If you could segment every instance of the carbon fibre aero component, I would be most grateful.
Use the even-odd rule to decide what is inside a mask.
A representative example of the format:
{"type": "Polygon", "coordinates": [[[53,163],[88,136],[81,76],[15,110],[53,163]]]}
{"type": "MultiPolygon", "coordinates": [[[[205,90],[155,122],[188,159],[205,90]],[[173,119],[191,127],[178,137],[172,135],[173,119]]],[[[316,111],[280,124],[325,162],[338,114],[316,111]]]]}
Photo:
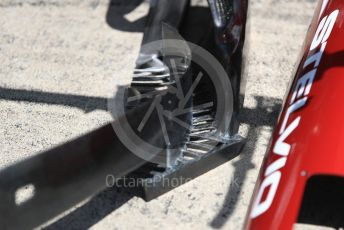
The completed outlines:
{"type": "MultiPolygon", "coordinates": [[[[209,77],[202,78],[194,92],[192,99],[189,103],[192,109],[182,120],[193,127],[188,131],[177,125],[171,124],[169,136],[180,146],[180,151],[175,152],[171,162],[171,156],[166,162],[160,161],[155,164],[149,163],[127,177],[144,179],[142,185],[142,195],[146,200],[150,200],[196,177],[237,156],[243,146],[243,139],[237,135],[239,126],[238,113],[242,105],[244,92],[241,83],[245,29],[248,5],[247,1],[209,1],[211,12],[208,17],[212,17],[213,23],[210,27],[197,34],[196,40],[187,32],[183,32],[183,28],[179,29],[181,36],[176,29],[171,28],[169,18],[160,18],[162,34],[156,38],[183,40],[192,40],[212,53],[222,65],[230,78],[232,86],[234,108],[228,129],[223,136],[209,137],[208,133],[217,132],[214,125],[216,105],[216,91],[210,87],[211,83],[209,77]],[[174,180],[174,184],[166,183],[174,180]],[[226,139],[221,138],[227,135],[226,139]],[[216,147],[213,146],[216,141],[216,147]]],[[[148,60],[155,60],[147,63],[154,64],[142,68],[141,61],[137,64],[131,88],[140,94],[160,90],[168,84],[175,86],[175,72],[170,62],[176,58],[154,52],[148,55],[142,50],[138,60],[143,56],[148,60]],[[165,76],[163,81],[155,76],[165,76]],[[144,78],[140,76],[143,72],[147,74],[144,78]],[[157,74],[159,68],[161,72],[157,74]],[[140,81],[137,81],[139,75],[140,81]]],[[[181,49],[179,57],[185,57],[176,64],[175,68],[183,73],[179,75],[183,87],[183,91],[188,90],[195,81],[196,75],[200,67],[191,62],[192,54],[186,44],[181,49]],[[192,83],[187,79],[192,78],[192,83]]],[[[182,25],[188,29],[188,17],[192,17],[187,11],[182,25]]],[[[170,95],[165,95],[165,101],[177,101],[170,95]]],[[[147,25],[146,30],[153,27],[147,25]]],[[[163,11],[167,9],[155,9],[163,11]]],[[[177,102],[173,106],[177,108],[177,102]]]]}
{"type": "Polygon", "coordinates": [[[318,4],[306,37],[299,61],[281,112],[257,180],[256,186],[246,218],[246,224],[245,229],[292,229],[304,224],[331,227],[339,229],[344,227],[344,160],[343,153],[344,145],[343,138],[344,131],[343,126],[344,108],[342,103],[338,103],[338,98],[344,98],[344,68],[344,42],[344,31],[342,27],[344,20],[344,2],[339,0],[322,0],[318,4]]]}
{"type": "MultiPolygon", "coordinates": [[[[112,175],[117,179],[127,177],[139,179],[143,199],[150,200],[194,178],[239,155],[244,143],[243,139],[238,135],[238,121],[237,117],[242,101],[242,75],[246,17],[248,2],[244,0],[227,0],[209,1],[211,11],[202,17],[209,19],[205,25],[198,25],[197,35],[193,30],[195,23],[194,16],[188,6],[190,1],[152,0],[142,45],[162,38],[166,40],[170,39],[191,41],[211,52],[222,65],[230,78],[232,98],[234,105],[228,129],[215,139],[207,135],[218,128],[214,123],[217,98],[208,76],[201,79],[192,96],[182,103],[189,108],[178,118],[192,129],[188,129],[165,118],[164,122],[165,130],[161,127],[159,110],[152,110],[146,125],[149,129],[141,128],[139,134],[145,141],[166,150],[148,160],[137,156],[121,141],[121,137],[112,129],[114,124],[120,124],[125,120],[121,117],[110,124],[58,147],[8,167],[0,172],[0,229],[7,229],[36,227],[74,205],[104,189],[107,175],[112,175]],[[16,191],[25,186],[34,186],[34,195],[23,203],[16,202],[16,191]],[[166,143],[165,132],[168,133],[169,139],[166,143]],[[175,182],[166,184],[166,179],[175,182]],[[170,152],[171,148],[179,151],[170,152]]],[[[202,68],[191,61],[192,53],[186,43],[181,46],[177,57],[157,52],[146,52],[142,48],[137,60],[131,85],[127,90],[126,119],[133,128],[141,125],[154,100],[158,99],[163,108],[172,111],[178,105],[180,97],[172,92],[163,92],[165,86],[181,87],[183,94],[198,80],[196,73],[202,68]],[[129,98],[145,93],[153,95],[138,102],[129,98]],[[174,71],[183,77],[178,78],[174,71]]]]}

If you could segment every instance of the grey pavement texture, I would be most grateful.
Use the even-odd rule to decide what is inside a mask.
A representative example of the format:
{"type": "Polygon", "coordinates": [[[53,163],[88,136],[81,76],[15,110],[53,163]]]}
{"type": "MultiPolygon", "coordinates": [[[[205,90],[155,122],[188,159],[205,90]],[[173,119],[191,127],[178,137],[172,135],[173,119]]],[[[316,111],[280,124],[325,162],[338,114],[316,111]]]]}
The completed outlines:
{"type": "MultiPolygon", "coordinates": [[[[109,1],[103,0],[84,1],[80,0],[0,0],[0,118],[0,168],[41,152],[102,125],[111,120],[111,116],[106,110],[106,98],[110,96],[116,86],[129,82],[141,41],[145,15],[148,9],[148,3],[144,2],[132,12],[124,6],[123,1],[112,1],[118,9],[109,16],[109,1]]],[[[241,133],[248,138],[248,143],[239,157],[156,199],[147,203],[125,191],[109,189],[75,207],[44,226],[48,229],[181,229],[241,229],[260,166],[274,125],[276,120],[316,4],[316,0],[252,0],[250,4],[251,20],[249,41],[250,47],[248,58],[248,79],[242,120],[241,133]]]]}

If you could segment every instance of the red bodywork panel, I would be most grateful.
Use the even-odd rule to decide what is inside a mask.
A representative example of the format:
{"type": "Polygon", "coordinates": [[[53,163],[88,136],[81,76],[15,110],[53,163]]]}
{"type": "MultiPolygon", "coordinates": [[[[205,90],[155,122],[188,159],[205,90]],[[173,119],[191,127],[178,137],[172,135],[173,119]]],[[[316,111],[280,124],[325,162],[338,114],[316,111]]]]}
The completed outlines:
{"type": "Polygon", "coordinates": [[[344,177],[344,106],[343,102],[344,94],[344,1],[338,0],[320,1],[308,32],[302,56],[289,92],[287,96],[265,159],[261,169],[246,221],[245,229],[292,229],[293,225],[297,220],[298,215],[306,183],[309,177],[320,174],[329,175],[335,175],[344,177]]]}

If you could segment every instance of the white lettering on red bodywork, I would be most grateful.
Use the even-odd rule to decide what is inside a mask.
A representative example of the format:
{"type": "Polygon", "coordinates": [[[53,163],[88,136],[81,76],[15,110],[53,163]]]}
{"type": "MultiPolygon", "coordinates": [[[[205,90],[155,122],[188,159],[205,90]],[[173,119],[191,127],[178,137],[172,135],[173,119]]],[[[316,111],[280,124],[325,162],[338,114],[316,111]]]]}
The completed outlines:
{"type": "Polygon", "coordinates": [[[298,116],[291,121],[289,121],[290,115],[294,113],[301,108],[305,107],[308,99],[308,94],[310,93],[315,76],[316,76],[317,68],[320,62],[328,40],[340,10],[336,10],[327,16],[323,17],[319,24],[309,50],[307,58],[303,66],[303,70],[310,65],[313,64],[313,69],[302,75],[297,81],[293,90],[288,109],[286,110],[279,132],[279,136],[272,146],[272,153],[280,157],[276,160],[268,165],[264,173],[263,178],[254,201],[250,215],[251,218],[255,218],[267,211],[270,207],[274,199],[281,179],[283,175],[281,171],[287,162],[287,158],[290,152],[291,146],[292,145],[285,140],[297,129],[302,119],[302,115],[298,116]],[[318,48],[317,52],[313,51],[318,48]],[[263,197],[264,193],[267,195],[263,197]]]}

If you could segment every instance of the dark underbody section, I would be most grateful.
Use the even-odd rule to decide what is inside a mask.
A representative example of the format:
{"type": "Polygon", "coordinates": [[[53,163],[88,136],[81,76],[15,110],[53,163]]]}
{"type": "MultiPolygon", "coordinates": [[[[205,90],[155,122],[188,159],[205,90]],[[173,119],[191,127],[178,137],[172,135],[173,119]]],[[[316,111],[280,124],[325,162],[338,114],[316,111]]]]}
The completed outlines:
{"type": "Polygon", "coordinates": [[[307,224],[324,226],[336,228],[340,228],[344,227],[344,179],[343,177],[327,175],[316,175],[308,179],[302,201],[298,219],[298,222],[307,224]]]}
{"type": "MultiPolygon", "coordinates": [[[[191,6],[189,0],[151,0],[140,53],[137,60],[131,85],[125,88],[123,117],[118,117],[110,124],[58,147],[6,168],[0,172],[0,229],[24,229],[36,227],[75,205],[83,200],[100,192],[108,186],[106,179],[109,174],[121,183],[125,183],[124,177],[139,181],[136,187],[144,199],[148,201],[238,156],[244,144],[243,138],[238,135],[239,124],[238,115],[243,102],[243,81],[242,76],[248,0],[208,0],[209,7],[191,6]],[[127,122],[140,140],[146,143],[141,146],[139,141],[134,148],[123,143],[123,134],[113,129],[127,122]],[[206,66],[194,60],[198,56],[196,46],[187,43],[193,43],[209,52],[219,66],[210,66],[212,70],[208,71],[206,66]],[[34,187],[34,196],[22,203],[16,202],[16,194],[19,189],[29,186],[34,187]],[[144,149],[147,143],[155,149],[162,149],[159,153],[149,158],[136,154],[135,149],[144,149]],[[144,49],[148,43],[163,39],[154,49],[144,49]],[[174,44],[169,41],[178,41],[179,46],[172,48],[174,44]]],[[[110,4],[110,11],[117,4],[110,4]]],[[[201,55],[199,59],[207,59],[201,55]]]]}

